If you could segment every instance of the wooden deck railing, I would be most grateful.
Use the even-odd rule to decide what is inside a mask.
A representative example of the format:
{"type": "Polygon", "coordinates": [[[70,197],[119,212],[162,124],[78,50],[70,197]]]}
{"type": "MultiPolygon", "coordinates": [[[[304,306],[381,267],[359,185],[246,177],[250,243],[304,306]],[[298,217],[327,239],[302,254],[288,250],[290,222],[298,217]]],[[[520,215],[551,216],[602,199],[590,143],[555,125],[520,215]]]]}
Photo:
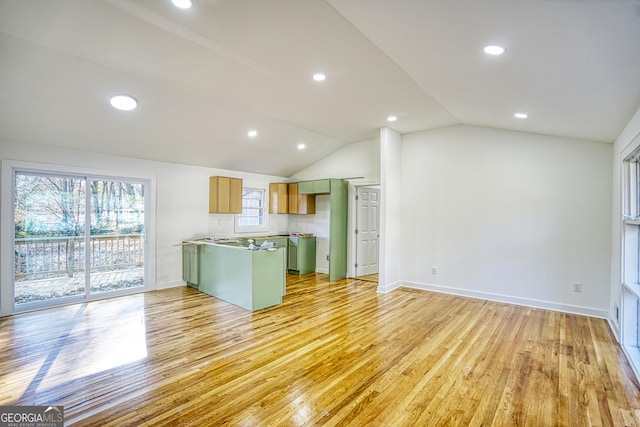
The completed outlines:
{"type": "MultiPolygon", "coordinates": [[[[61,237],[57,238],[37,238],[15,239],[15,264],[14,271],[16,279],[35,277],[42,278],[66,274],[70,277],[76,272],[85,270],[85,240],[81,237],[61,237]]],[[[127,234],[125,235],[107,235],[91,236],[89,240],[90,250],[89,268],[93,271],[107,270],[130,266],[141,266],[143,262],[143,243],[141,234],[127,234]]]]}

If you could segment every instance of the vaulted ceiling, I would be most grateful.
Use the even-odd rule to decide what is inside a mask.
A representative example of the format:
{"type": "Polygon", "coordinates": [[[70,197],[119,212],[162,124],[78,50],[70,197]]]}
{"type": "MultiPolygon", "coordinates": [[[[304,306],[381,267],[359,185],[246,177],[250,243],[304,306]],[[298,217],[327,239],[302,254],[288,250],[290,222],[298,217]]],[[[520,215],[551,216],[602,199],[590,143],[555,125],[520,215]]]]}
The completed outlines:
{"type": "Polygon", "coordinates": [[[640,104],[640,0],[196,0],[192,9],[179,9],[168,0],[0,0],[0,139],[52,145],[139,158],[285,176],[289,176],[347,144],[377,137],[379,127],[387,126],[404,133],[462,123],[612,143],[640,104]],[[139,108],[127,113],[109,106],[109,97],[122,92],[136,97],[139,108]],[[482,47],[491,44],[503,45],[507,51],[501,56],[486,55],[482,47]],[[326,73],[323,83],[311,79],[314,72],[326,73]],[[529,113],[527,120],[514,118],[516,111],[529,113]],[[259,133],[253,138],[246,135],[251,128],[259,133]],[[391,114],[398,118],[394,123],[386,120],[391,114]]]}

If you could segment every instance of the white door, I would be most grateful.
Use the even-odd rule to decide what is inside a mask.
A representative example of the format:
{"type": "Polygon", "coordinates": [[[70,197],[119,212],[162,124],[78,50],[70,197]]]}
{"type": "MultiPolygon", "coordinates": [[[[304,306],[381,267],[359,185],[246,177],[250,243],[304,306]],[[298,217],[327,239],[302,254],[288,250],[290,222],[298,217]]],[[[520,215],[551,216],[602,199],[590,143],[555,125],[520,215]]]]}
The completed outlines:
{"type": "Polygon", "coordinates": [[[380,220],[379,207],[380,192],[379,188],[364,187],[357,187],[357,211],[356,238],[357,242],[356,255],[356,276],[360,276],[378,273],[379,243],[379,218],[380,220]]]}

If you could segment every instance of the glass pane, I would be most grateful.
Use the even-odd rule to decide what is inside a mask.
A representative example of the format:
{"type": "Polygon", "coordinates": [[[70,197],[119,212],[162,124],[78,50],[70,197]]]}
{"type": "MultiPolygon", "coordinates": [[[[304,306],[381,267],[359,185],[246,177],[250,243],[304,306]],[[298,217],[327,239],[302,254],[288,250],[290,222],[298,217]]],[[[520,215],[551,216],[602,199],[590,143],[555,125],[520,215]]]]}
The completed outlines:
{"type": "Polygon", "coordinates": [[[243,198],[259,199],[263,198],[262,197],[263,190],[255,189],[244,189],[243,192],[243,198]]]}
{"type": "Polygon", "coordinates": [[[265,212],[264,205],[265,191],[261,189],[253,189],[243,188],[243,197],[242,204],[243,208],[242,213],[238,218],[238,226],[243,227],[250,227],[263,226],[265,223],[265,212]]]}
{"type": "Polygon", "coordinates": [[[249,199],[245,199],[243,204],[243,208],[260,208],[260,201],[258,200],[249,199]]]}
{"type": "Polygon", "coordinates": [[[144,286],[144,271],[143,267],[144,253],[144,185],[140,183],[135,183],[105,180],[90,180],[91,205],[90,260],[90,293],[101,293],[144,286]]]}
{"type": "Polygon", "coordinates": [[[83,179],[59,176],[34,174],[18,172],[15,176],[15,200],[14,209],[15,231],[14,242],[15,248],[14,277],[15,303],[17,308],[31,303],[44,303],[62,298],[85,295],[85,273],[84,242],[85,220],[85,185],[83,179]]]}

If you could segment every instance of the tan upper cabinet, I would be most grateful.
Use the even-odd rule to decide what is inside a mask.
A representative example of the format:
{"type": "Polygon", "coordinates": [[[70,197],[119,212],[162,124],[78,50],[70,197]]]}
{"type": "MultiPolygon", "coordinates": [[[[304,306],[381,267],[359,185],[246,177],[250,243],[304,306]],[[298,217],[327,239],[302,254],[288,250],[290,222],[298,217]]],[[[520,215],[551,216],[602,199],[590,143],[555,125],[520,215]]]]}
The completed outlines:
{"type": "Polygon", "coordinates": [[[269,205],[269,214],[284,214],[288,213],[288,183],[270,183],[269,188],[269,196],[270,200],[269,205]]]}
{"type": "Polygon", "coordinates": [[[298,183],[290,183],[288,186],[288,193],[289,199],[288,212],[291,214],[316,214],[315,201],[315,195],[309,194],[299,194],[298,189],[298,183]]]}
{"type": "Polygon", "coordinates": [[[242,213],[242,179],[218,176],[211,176],[209,184],[209,213],[230,213],[237,214],[242,213]]]}

